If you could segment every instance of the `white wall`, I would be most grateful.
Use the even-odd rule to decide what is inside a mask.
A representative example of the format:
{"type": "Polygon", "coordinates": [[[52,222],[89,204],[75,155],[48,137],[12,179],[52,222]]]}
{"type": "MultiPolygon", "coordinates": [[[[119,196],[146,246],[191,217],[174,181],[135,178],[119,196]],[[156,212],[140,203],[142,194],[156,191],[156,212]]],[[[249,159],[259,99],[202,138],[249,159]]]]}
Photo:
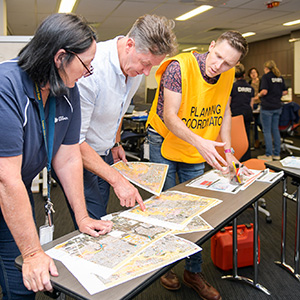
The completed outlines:
{"type": "Polygon", "coordinates": [[[33,36],[0,36],[0,61],[2,61],[14,58],[18,55],[19,51],[27,44],[32,37],[33,36]]]}
{"type": "Polygon", "coordinates": [[[295,42],[294,43],[294,94],[300,94],[300,40],[295,42]]]}

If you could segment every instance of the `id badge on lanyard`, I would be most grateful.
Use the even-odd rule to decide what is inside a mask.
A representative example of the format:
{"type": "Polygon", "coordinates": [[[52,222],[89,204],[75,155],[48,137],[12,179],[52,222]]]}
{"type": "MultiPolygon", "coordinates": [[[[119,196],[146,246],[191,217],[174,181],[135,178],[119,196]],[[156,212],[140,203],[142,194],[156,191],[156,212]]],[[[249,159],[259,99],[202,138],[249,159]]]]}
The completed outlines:
{"type": "Polygon", "coordinates": [[[47,154],[47,187],[48,191],[47,196],[45,207],[45,211],[46,215],[45,224],[39,228],[40,241],[41,245],[45,244],[53,240],[54,225],[53,222],[53,215],[54,211],[53,204],[50,197],[51,181],[51,165],[53,150],[54,138],[55,122],[56,102],[55,97],[50,97],[48,101],[49,101],[48,131],[48,142],[47,139],[47,132],[45,116],[43,102],[39,86],[35,83],[35,90],[38,103],[39,107],[40,117],[43,135],[46,150],[47,154]]]}

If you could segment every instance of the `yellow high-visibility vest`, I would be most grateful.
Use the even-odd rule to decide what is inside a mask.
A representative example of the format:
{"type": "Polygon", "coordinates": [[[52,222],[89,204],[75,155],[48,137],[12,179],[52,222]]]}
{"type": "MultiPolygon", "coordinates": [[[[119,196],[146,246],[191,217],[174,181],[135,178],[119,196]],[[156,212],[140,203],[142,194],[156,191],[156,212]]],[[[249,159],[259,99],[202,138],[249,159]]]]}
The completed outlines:
{"type": "Polygon", "coordinates": [[[234,79],[234,67],[221,74],[219,80],[214,84],[207,83],[203,78],[196,58],[192,52],[180,54],[164,62],[157,71],[155,76],[158,83],[158,87],[148,118],[147,125],[150,124],[164,139],[161,150],[163,157],[173,161],[188,163],[200,163],[205,161],[195,147],[174,135],[166,126],[157,114],[157,105],[159,93],[160,81],[163,73],[171,61],[176,60],[180,63],[182,82],[182,99],[180,108],[178,112],[178,117],[185,123],[188,128],[198,135],[205,139],[216,140],[221,127],[227,102],[228,102],[234,79]]]}

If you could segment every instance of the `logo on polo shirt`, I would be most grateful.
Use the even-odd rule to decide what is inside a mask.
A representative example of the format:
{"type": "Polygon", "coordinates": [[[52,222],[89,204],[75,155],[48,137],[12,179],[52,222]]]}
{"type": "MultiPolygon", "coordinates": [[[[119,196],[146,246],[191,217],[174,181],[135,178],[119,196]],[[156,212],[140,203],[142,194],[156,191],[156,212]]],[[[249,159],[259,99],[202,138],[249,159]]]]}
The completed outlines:
{"type": "Polygon", "coordinates": [[[55,117],[55,123],[63,121],[67,121],[68,119],[68,117],[62,116],[58,116],[60,117],[55,117]]]}
{"type": "Polygon", "coordinates": [[[240,92],[251,93],[252,89],[251,87],[239,87],[237,88],[238,92],[240,92]]]}
{"type": "Polygon", "coordinates": [[[277,77],[279,78],[271,78],[272,83],[282,83],[283,81],[281,77],[277,77]]]}

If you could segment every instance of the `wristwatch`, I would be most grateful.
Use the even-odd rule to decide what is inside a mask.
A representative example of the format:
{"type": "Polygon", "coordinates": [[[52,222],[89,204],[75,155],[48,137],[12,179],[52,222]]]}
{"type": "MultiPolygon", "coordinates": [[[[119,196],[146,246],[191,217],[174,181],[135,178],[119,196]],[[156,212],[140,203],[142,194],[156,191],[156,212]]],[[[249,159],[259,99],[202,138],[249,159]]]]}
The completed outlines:
{"type": "Polygon", "coordinates": [[[113,147],[113,148],[121,146],[121,143],[120,142],[116,142],[113,147]]]}
{"type": "Polygon", "coordinates": [[[225,154],[228,153],[234,154],[234,152],[235,152],[233,148],[232,147],[228,149],[226,149],[224,150],[225,154]]]}

